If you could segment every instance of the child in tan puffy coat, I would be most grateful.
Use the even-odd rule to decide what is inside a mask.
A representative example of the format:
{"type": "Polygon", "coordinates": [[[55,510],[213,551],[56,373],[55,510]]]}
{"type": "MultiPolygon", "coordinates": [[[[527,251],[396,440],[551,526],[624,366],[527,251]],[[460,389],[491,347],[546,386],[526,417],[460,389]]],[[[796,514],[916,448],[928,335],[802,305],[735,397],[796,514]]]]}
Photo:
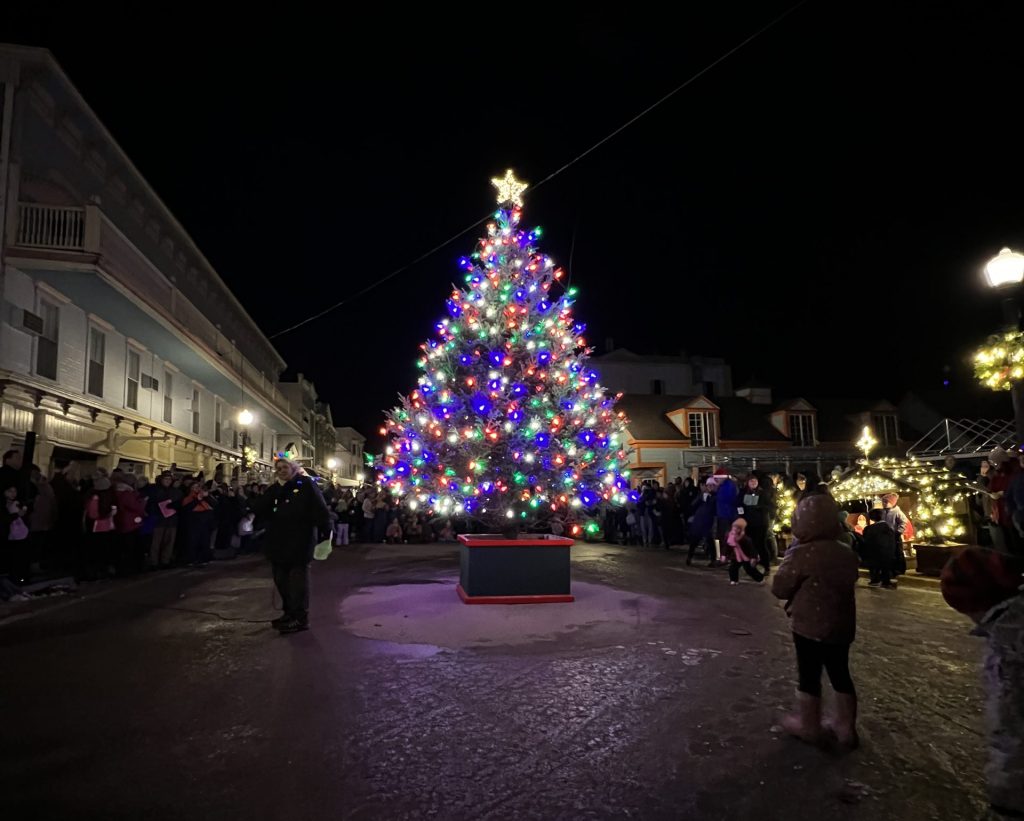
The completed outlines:
{"type": "Polygon", "coordinates": [[[799,681],[799,712],[785,717],[781,723],[789,733],[807,742],[818,743],[822,736],[822,669],[827,672],[836,697],[836,716],[829,726],[841,745],[852,748],[858,745],[856,729],[857,696],[849,669],[849,653],[856,631],[855,588],[858,578],[859,559],[852,549],[836,540],[841,531],[838,505],[828,494],[814,494],[801,499],[794,514],[793,531],[797,544],[788,552],[773,581],[772,591],[775,596],[786,601],[786,610],[791,618],[799,681]]]}

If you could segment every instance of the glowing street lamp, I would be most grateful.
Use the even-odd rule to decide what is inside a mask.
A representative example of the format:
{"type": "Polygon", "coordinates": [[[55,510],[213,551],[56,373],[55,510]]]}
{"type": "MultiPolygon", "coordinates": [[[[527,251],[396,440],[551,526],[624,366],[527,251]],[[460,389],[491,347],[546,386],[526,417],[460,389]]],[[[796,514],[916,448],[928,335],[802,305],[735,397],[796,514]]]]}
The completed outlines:
{"type": "Polygon", "coordinates": [[[869,453],[876,447],[878,443],[868,426],[864,426],[860,439],[856,443],[856,447],[863,452],[865,463],[869,461],[869,453]]]}
{"type": "Polygon", "coordinates": [[[1018,285],[1024,280],[1024,255],[1015,252],[1008,248],[1004,248],[987,263],[984,270],[987,281],[990,287],[999,288],[1007,286],[1018,285]]]}
{"type": "MultiPolygon", "coordinates": [[[[1021,330],[1021,307],[1016,293],[1024,278],[1024,255],[1005,247],[987,263],[984,270],[989,286],[1003,293],[1002,307],[1007,330],[1016,332],[1021,330]]],[[[1011,395],[1017,439],[1024,437],[1024,382],[1015,379],[1011,386],[1011,395]]]]}
{"type": "Polygon", "coordinates": [[[237,416],[237,421],[241,430],[242,470],[249,470],[251,467],[251,462],[249,448],[248,427],[254,422],[254,415],[247,409],[242,409],[237,416]]]}

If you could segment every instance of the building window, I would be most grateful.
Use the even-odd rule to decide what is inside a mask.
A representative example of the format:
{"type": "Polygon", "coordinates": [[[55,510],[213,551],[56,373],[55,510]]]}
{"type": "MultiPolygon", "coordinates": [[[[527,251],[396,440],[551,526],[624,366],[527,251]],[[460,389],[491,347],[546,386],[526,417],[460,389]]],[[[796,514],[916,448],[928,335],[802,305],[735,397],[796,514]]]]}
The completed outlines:
{"type": "Polygon", "coordinates": [[[815,445],[814,424],[814,415],[807,413],[802,413],[798,414],[790,414],[789,421],[790,436],[794,445],[809,447],[815,445]]]}
{"type": "Polygon", "coordinates": [[[688,412],[689,435],[691,447],[715,447],[717,443],[714,414],[707,412],[688,412]]]}
{"type": "Polygon", "coordinates": [[[173,373],[165,369],[164,374],[164,398],[163,421],[168,424],[173,424],[173,373]]]}
{"type": "Polygon", "coordinates": [[[43,330],[37,341],[36,374],[52,380],[57,380],[57,371],[59,320],[59,309],[54,305],[45,301],[40,302],[40,311],[43,321],[43,330]]]}
{"type": "Polygon", "coordinates": [[[653,379],[651,382],[651,393],[655,395],[660,395],[664,394],[664,385],[663,380],[659,379],[653,379]]]}
{"type": "Polygon", "coordinates": [[[260,460],[264,458],[265,451],[264,432],[261,428],[260,433],[259,448],[259,452],[260,460]]]}
{"type": "Polygon", "coordinates": [[[126,393],[125,406],[130,409],[138,410],[138,399],[141,368],[141,358],[138,351],[128,348],[126,375],[126,393]]]}
{"type": "Polygon", "coordinates": [[[214,438],[215,442],[220,443],[222,435],[222,404],[219,400],[215,400],[215,415],[214,438]]]}
{"type": "Polygon", "coordinates": [[[198,388],[193,387],[192,394],[191,412],[192,422],[191,428],[193,434],[199,434],[200,426],[200,394],[198,388]]]}
{"type": "Polygon", "coordinates": [[[895,414],[877,414],[872,417],[873,425],[877,439],[884,446],[892,446],[898,444],[898,437],[897,418],[895,414]]]}
{"type": "Polygon", "coordinates": [[[89,341],[89,356],[87,380],[87,392],[96,396],[103,396],[105,352],[105,334],[95,328],[90,328],[89,341]]]}

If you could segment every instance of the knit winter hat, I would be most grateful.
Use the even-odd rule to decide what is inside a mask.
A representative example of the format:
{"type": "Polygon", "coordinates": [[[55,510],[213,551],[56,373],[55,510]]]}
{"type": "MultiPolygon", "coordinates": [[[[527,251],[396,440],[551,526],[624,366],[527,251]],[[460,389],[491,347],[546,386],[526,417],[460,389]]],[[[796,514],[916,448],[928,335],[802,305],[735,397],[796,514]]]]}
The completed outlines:
{"type": "Polygon", "coordinates": [[[730,475],[729,469],[723,466],[718,466],[714,471],[714,476],[719,477],[728,478],[730,475]]]}
{"type": "Polygon", "coordinates": [[[1010,454],[1005,449],[1000,446],[996,446],[990,453],[988,459],[989,463],[997,466],[1010,459],[1010,454]]]}
{"type": "Polygon", "coordinates": [[[1020,560],[994,550],[971,546],[948,562],[941,574],[941,592],[948,605],[959,612],[966,614],[983,613],[1015,594],[1024,582],[1024,567],[1020,560]]]}

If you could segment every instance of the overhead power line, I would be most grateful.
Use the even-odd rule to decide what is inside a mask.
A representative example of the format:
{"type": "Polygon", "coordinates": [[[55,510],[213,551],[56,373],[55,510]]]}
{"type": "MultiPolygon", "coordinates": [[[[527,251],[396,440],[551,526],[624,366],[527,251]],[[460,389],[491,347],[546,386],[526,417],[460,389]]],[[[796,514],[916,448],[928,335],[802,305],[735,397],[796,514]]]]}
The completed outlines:
{"type": "MultiPolygon", "coordinates": [[[[534,190],[552,180],[635,123],[779,23],[810,0],[799,1],[687,79],[604,137],[536,183],[529,186],[529,190],[534,190]]],[[[492,209],[465,228],[420,255],[414,259],[330,306],[300,321],[269,336],[271,340],[298,329],[353,301],[402,273],[476,228],[493,214],[492,209]]]]}

